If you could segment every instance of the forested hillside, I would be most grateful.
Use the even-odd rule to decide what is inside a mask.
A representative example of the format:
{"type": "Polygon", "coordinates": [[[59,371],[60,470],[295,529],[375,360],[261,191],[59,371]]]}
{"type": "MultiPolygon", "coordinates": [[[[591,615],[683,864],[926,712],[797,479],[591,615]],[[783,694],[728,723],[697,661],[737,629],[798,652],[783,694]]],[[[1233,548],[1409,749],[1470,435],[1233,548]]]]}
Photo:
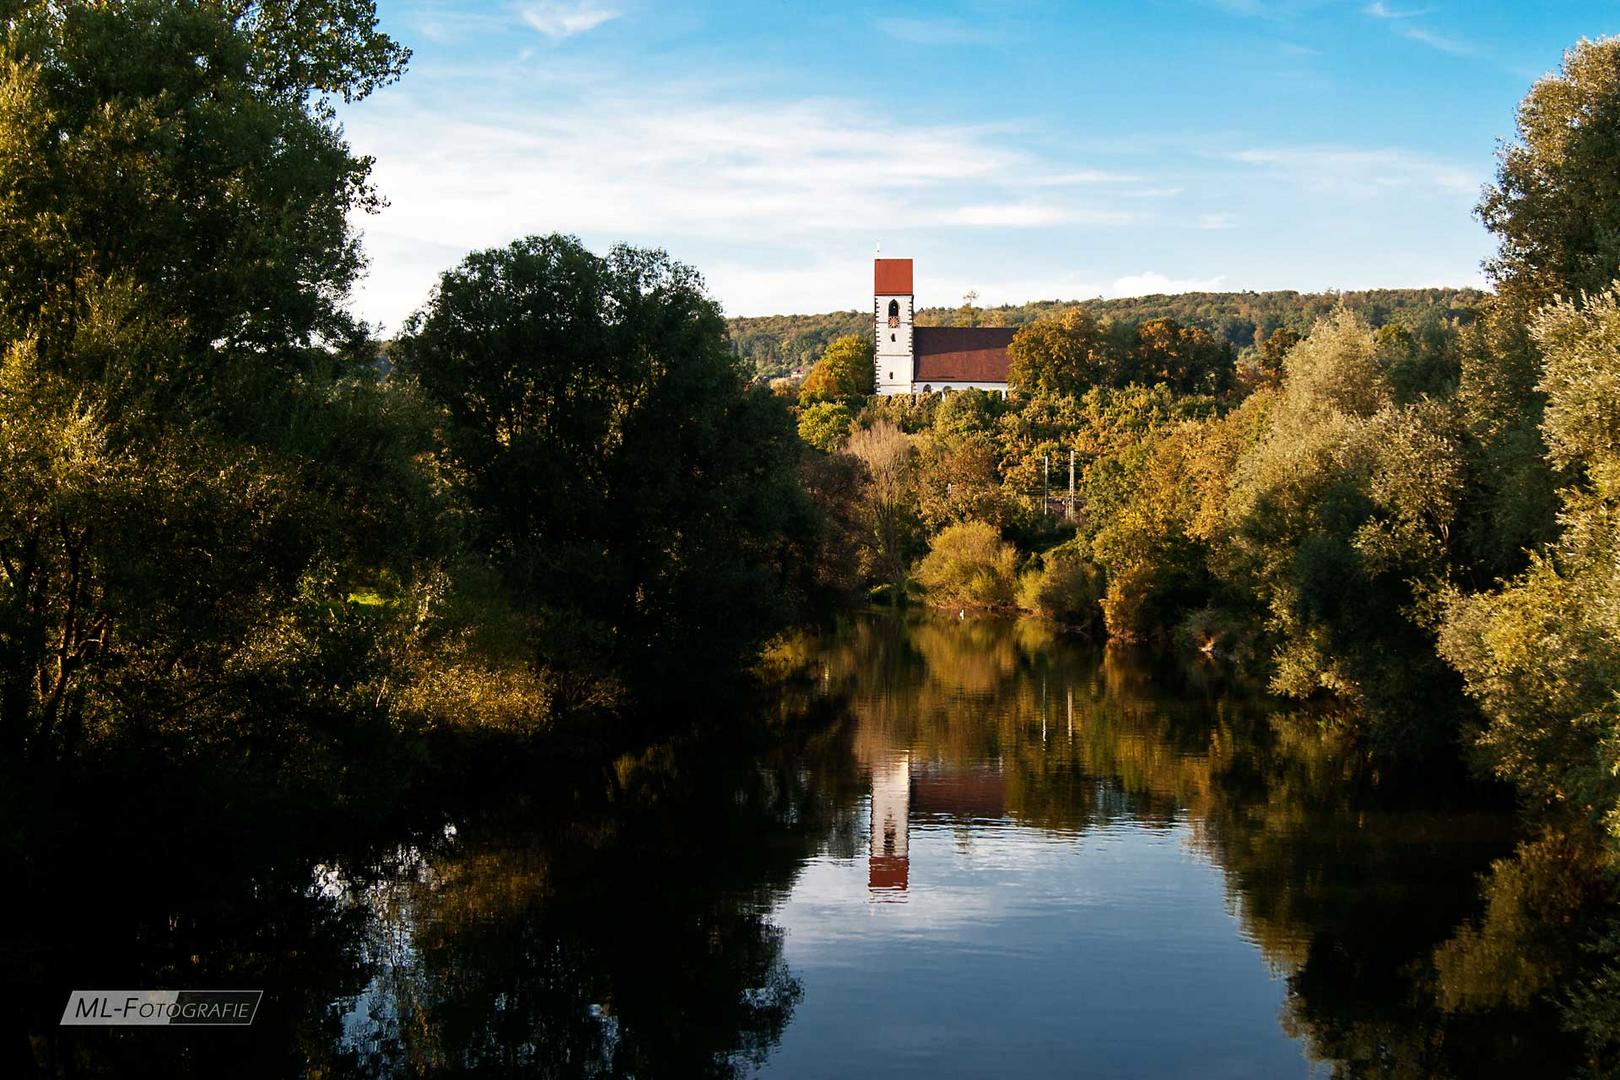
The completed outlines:
{"type": "MultiPolygon", "coordinates": [[[[1304,335],[1318,319],[1342,306],[1362,317],[1373,328],[1395,322],[1413,329],[1429,321],[1468,320],[1484,293],[1474,288],[1417,288],[1307,293],[1288,290],[1264,292],[1200,292],[1127,298],[1068,301],[1051,300],[996,307],[921,308],[917,314],[918,325],[1021,326],[1082,307],[1097,317],[1132,323],[1162,317],[1197,326],[1223,337],[1239,350],[1253,345],[1279,327],[1304,335]]],[[[869,315],[863,311],[844,311],[813,315],[786,315],[730,318],[729,325],[734,347],[760,374],[770,377],[813,362],[830,342],[841,335],[866,332],[869,315]]]]}

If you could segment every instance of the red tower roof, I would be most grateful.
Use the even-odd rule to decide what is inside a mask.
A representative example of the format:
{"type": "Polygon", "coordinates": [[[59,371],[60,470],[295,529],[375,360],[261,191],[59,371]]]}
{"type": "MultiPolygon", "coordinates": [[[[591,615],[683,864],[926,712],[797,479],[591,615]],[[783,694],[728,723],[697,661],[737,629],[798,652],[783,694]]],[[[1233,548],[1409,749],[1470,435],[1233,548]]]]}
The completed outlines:
{"type": "Polygon", "coordinates": [[[911,259],[874,259],[874,295],[913,295],[913,263],[911,259]]]}

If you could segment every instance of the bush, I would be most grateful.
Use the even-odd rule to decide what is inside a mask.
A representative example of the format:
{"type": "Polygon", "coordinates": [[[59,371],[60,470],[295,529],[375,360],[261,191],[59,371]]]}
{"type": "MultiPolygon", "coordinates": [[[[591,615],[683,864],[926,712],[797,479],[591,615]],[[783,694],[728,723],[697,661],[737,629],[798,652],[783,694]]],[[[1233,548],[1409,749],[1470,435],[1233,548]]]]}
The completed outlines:
{"type": "Polygon", "coordinates": [[[1102,572],[1087,559],[1078,545],[1067,543],[1045,552],[1018,580],[1017,607],[1034,614],[1090,629],[1099,622],[1104,585],[1102,572]]]}
{"type": "Polygon", "coordinates": [[[807,406],[801,411],[798,421],[798,434],[805,443],[824,452],[831,452],[846,439],[851,428],[853,416],[848,406],[840,402],[823,401],[807,406]]]}
{"type": "Polygon", "coordinates": [[[1008,607],[1013,601],[1018,556],[1013,546],[1003,541],[995,528],[983,522],[968,521],[945,528],[930,541],[930,551],[917,565],[916,576],[927,591],[929,601],[934,604],[979,607],[1008,607]]]}

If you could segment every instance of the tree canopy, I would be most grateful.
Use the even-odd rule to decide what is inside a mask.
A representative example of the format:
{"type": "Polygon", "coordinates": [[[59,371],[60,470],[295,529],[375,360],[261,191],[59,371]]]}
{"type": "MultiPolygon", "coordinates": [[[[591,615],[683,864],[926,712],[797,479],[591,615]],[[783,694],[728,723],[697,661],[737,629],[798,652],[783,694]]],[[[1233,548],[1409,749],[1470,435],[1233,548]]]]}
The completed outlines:
{"type": "Polygon", "coordinates": [[[1517,121],[1519,141],[1502,149],[1497,182],[1487,189],[1477,209],[1482,220],[1497,236],[1500,248],[1485,266],[1498,290],[1526,313],[1555,297],[1601,292],[1620,274],[1620,176],[1613,166],[1620,149],[1620,38],[1580,41],[1566,53],[1560,71],[1539,80],[1520,103],[1517,121]]]}
{"type": "Polygon", "coordinates": [[[809,535],[793,474],[798,442],[784,404],[762,387],[750,388],[726,341],[724,322],[696,272],[658,252],[620,246],[599,257],[570,237],[552,235],[474,253],[443,275],[428,305],[412,319],[394,351],[401,368],[444,413],[444,450],[478,519],[478,541],[534,615],[536,661],[559,668],[605,664],[632,677],[681,679],[696,654],[736,661],[781,617],[782,586],[798,561],[783,552],[809,535]]]}
{"type": "Polygon", "coordinates": [[[875,382],[874,353],[872,341],[868,336],[851,334],[839,337],[828,346],[805,379],[800,391],[800,403],[805,404],[832,401],[852,402],[873,393],[875,382]]]}

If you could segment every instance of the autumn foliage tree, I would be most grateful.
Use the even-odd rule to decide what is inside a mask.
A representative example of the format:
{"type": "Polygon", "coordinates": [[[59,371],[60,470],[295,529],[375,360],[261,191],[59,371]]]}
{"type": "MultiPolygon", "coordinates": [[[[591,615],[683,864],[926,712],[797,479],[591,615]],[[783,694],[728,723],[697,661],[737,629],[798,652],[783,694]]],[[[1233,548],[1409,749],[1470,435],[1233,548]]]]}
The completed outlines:
{"type": "Polygon", "coordinates": [[[871,394],[875,386],[874,354],[871,339],[863,335],[843,335],[830,344],[806,377],[800,391],[800,403],[807,405],[822,402],[855,402],[871,394]]]}

